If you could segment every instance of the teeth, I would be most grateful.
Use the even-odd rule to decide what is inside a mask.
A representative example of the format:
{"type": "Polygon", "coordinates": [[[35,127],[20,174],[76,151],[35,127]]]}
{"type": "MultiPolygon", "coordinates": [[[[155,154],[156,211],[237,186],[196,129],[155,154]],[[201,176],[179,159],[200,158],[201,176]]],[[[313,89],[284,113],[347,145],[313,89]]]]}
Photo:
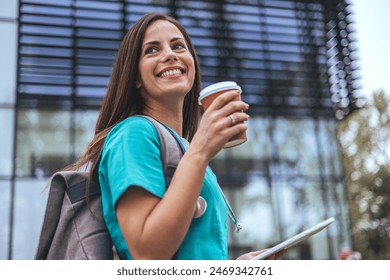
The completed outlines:
{"type": "Polygon", "coordinates": [[[161,77],[168,77],[166,76],[181,74],[181,70],[177,69],[173,69],[175,70],[170,70],[166,71],[161,74],[161,77]]]}

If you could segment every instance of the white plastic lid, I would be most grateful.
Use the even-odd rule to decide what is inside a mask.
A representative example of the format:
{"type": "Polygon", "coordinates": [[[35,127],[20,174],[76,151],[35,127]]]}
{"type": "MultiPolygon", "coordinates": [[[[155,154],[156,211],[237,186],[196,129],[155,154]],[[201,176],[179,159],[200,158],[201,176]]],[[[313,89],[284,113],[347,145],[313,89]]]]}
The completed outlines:
{"type": "Polygon", "coordinates": [[[233,81],[222,81],[224,82],[220,82],[212,84],[203,89],[200,93],[199,100],[199,104],[201,104],[201,100],[210,95],[215,93],[216,92],[223,90],[238,89],[241,93],[241,87],[237,85],[237,83],[233,81]]]}

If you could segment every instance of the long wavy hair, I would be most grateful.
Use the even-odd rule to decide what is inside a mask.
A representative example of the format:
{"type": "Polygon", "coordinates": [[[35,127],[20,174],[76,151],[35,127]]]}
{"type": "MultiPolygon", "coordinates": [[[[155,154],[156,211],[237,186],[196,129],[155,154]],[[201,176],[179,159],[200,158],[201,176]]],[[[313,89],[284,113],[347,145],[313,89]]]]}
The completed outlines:
{"type": "Polygon", "coordinates": [[[173,24],[180,30],[184,37],[189,50],[193,57],[195,68],[195,76],[194,83],[190,91],[186,95],[183,106],[183,123],[182,125],[183,137],[190,141],[197,130],[200,116],[200,111],[198,103],[198,98],[201,87],[201,78],[199,61],[191,40],[186,30],[178,21],[171,17],[161,13],[148,13],[141,17],[128,31],[123,39],[118,51],[105,97],[101,106],[95,129],[95,133],[84,154],[73,164],[68,169],[76,169],[90,163],[90,170],[94,170],[103,148],[104,142],[111,129],[118,123],[132,115],[141,114],[143,110],[144,102],[139,90],[136,86],[136,82],[139,74],[139,63],[141,54],[142,44],[146,30],[150,24],[158,20],[166,20],[173,24]]]}

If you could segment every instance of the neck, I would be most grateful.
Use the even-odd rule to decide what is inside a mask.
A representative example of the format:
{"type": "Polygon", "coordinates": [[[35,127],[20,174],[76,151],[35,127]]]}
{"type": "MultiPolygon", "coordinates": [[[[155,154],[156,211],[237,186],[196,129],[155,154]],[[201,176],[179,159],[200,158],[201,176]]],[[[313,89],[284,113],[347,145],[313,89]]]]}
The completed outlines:
{"type": "Polygon", "coordinates": [[[177,107],[171,106],[163,106],[157,103],[152,106],[150,104],[144,106],[143,113],[150,116],[173,129],[178,135],[182,136],[182,131],[183,115],[182,104],[175,106],[177,107]]]}

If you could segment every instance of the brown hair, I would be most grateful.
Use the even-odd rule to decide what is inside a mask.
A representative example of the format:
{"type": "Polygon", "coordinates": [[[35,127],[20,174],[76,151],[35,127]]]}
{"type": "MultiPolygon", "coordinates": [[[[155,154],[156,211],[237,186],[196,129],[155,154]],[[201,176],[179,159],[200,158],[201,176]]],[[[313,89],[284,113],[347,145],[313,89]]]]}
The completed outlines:
{"type": "Polygon", "coordinates": [[[176,26],[182,33],[186,41],[188,48],[194,59],[195,71],[195,80],[190,92],[186,95],[183,106],[183,127],[182,125],[183,136],[190,141],[197,130],[199,120],[200,112],[199,106],[197,102],[201,86],[201,79],[199,61],[189,36],[184,27],[176,20],[164,14],[158,13],[148,13],[141,17],[128,31],[123,39],[117,54],[116,60],[112,69],[112,73],[105,97],[102,104],[96,125],[94,137],[88,146],[86,151],[77,162],[67,169],[74,169],[79,168],[88,163],[91,163],[91,170],[93,170],[99,158],[103,148],[104,142],[109,132],[116,124],[130,116],[142,113],[144,102],[139,91],[136,87],[136,83],[138,76],[138,69],[141,53],[142,44],[146,30],[150,24],[158,20],[165,20],[170,22],[176,26]]]}

